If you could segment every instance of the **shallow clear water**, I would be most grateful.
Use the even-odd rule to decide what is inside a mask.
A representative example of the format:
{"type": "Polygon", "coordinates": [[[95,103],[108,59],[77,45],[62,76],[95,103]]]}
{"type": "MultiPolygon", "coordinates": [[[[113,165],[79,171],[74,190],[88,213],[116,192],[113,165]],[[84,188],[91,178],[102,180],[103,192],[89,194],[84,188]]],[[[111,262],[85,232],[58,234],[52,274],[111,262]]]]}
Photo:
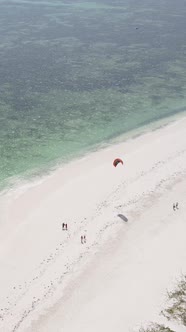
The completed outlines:
{"type": "Polygon", "coordinates": [[[0,159],[0,185],[4,186],[9,178],[19,175],[29,174],[72,158],[110,139],[143,125],[186,109],[186,6],[184,0],[115,0],[81,1],[60,0],[42,1],[0,0],[0,159]]]}

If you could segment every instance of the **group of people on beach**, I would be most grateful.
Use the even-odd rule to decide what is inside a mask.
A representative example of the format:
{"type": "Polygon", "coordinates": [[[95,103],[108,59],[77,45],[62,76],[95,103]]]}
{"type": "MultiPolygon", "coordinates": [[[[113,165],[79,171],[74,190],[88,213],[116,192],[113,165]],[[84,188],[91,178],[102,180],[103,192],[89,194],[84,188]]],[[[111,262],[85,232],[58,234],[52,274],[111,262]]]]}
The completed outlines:
{"type": "MultiPolygon", "coordinates": [[[[81,235],[81,236],[80,240],[81,238],[81,244],[87,243],[86,242],[86,235],[81,235]]],[[[68,230],[68,226],[67,223],[62,223],[62,230],[68,230]]]]}
{"type": "MultiPolygon", "coordinates": [[[[81,244],[85,244],[86,242],[86,235],[81,235],[80,240],[81,240],[81,244]]],[[[62,223],[62,230],[68,230],[68,226],[67,223],[62,223]]],[[[173,204],[173,209],[174,211],[178,209],[179,209],[178,204],[178,202],[174,203],[173,204]]]]}
{"type": "Polygon", "coordinates": [[[173,203],[173,210],[176,211],[174,210],[179,209],[178,206],[178,201],[177,203],[173,203]]]}
{"type": "Polygon", "coordinates": [[[62,223],[62,230],[68,230],[68,226],[67,223],[62,223]]]}
{"type": "Polygon", "coordinates": [[[87,243],[86,242],[86,235],[81,235],[81,244],[87,243]]]}

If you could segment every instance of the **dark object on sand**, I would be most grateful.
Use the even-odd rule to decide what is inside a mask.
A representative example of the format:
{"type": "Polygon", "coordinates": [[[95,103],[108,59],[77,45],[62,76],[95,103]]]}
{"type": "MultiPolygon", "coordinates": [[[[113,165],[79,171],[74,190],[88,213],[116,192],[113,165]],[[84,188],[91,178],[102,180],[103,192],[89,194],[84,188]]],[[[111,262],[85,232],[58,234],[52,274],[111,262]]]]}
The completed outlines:
{"type": "Polygon", "coordinates": [[[114,168],[115,167],[120,163],[123,165],[123,161],[119,158],[116,158],[113,163],[114,168]]]}
{"type": "Polygon", "coordinates": [[[119,216],[123,221],[127,222],[128,220],[129,219],[122,214],[118,214],[118,218],[119,216]]]}

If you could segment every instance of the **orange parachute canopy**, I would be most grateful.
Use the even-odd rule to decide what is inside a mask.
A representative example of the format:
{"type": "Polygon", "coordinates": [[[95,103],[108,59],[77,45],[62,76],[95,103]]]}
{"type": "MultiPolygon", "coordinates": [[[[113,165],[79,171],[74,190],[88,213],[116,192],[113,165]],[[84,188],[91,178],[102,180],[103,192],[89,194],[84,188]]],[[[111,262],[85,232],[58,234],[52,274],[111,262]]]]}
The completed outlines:
{"type": "Polygon", "coordinates": [[[123,166],[123,162],[120,158],[116,158],[113,162],[113,166],[116,167],[120,162],[123,166]]]}

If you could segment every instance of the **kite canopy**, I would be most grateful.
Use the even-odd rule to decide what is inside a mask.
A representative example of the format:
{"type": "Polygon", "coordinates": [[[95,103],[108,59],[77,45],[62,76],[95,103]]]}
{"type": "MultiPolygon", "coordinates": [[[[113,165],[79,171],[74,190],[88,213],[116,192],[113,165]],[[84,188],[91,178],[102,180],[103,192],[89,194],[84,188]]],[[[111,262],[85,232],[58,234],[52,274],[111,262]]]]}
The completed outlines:
{"type": "Polygon", "coordinates": [[[119,158],[116,158],[113,163],[114,168],[115,167],[120,163],[123,165],[123,161],[119,158]]]}

